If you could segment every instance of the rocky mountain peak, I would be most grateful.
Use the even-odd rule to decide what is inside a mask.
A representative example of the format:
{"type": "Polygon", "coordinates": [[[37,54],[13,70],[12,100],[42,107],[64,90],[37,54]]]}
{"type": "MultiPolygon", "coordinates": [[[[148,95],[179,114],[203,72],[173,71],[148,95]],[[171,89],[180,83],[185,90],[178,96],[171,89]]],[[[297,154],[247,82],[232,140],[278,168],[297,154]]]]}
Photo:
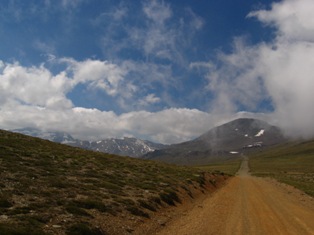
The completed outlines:
{"type": "Polygon", "coordinates": [[[164,149],[155,151],[147,154],[144,158],[159,160],[171,163],[191,165],[192,164],[207,164],[211,162],[232,158],[238,156],[247,151],[252,151],[256,149],[260,149],[286,142],[286,139],[279,128],[260,120],[247,118],[240,118],[211,129],[197,138],[193,140],[182,143],[171,145],[164,149]]]}

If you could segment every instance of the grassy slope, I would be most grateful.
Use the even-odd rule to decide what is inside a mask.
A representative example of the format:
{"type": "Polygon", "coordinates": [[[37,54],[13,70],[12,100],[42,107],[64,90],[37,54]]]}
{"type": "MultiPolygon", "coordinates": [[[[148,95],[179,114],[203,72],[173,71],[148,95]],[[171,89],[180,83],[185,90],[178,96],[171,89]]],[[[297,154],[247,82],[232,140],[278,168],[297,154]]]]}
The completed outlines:
{"type": "Polygon", "coordinates": [[[201,166],[197,167],[197,168],[202,170],[214,172],[215,171],[223,172],[230,175],[235,175],[236,173],[239,169],[241,164],[242,158],[235,158],[237,159],[219,162],[208,165],[201,166]]]}
{"type": "Polygon", "coordinates": [[[250,157],[250,167],[253,174],[259,176],[270,176],[275,178],[280,181],[294,186],[302,190],[308,194],[314,196],[314,141],[308,141],[306,142],[302,142],[283,145],[266,151],[255,154],[250,157]]]}
{"type": "MultiPolygon", "coordinates": [[[[131,216],[148,218],[155,211],[165,206],[177,204],[181,200],[178,196],[179,189],[191,194],[190,189],[196,187],[201,187],[205,182],[205,175],[199,169],[173,166],[154,162],[116,156],[83,150],[43,140],[4,131],[0,131],[0,234],[106,234],[103,228],[99,229],[97,222],[105,224],[103,217],[113,218],[123,215],[126,219],[131,216]]],[[[213,175],[211,177],[222,177],[213,175]]]]}

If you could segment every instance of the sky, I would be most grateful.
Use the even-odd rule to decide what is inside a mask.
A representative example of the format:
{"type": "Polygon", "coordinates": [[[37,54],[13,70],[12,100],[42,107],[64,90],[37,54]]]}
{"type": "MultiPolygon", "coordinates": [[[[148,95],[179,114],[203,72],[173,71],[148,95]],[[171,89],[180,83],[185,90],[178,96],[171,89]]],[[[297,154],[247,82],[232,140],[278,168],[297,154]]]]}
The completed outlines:
{"type": "Polygon", "coordinates": [[[215,126],[239,117],[251,117],[263,119],[284,129],[288,135],[298,137],[314,137],[314,72],[314,0],[308,0],[197,0],[27,0],[1,0],[0,8],[0,128],[8,130],[29,127],[52,131],[65,131],[77,138],[85,140],[96,140],[108,138],[136,137],[166,144],[177,143],[193,139],[215,126]]]}

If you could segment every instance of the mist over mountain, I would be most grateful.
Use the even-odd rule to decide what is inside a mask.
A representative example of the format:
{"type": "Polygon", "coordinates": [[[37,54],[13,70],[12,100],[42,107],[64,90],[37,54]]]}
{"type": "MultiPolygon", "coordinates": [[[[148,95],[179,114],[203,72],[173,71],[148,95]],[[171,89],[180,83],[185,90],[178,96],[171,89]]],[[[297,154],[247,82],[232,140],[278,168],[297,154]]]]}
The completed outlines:
{"type": "Polygon", "coordinates": [[[212,129],[197,138],[193,140],[177,144],[171,145],[167,148],[148,153],[143,158],[178,164],[189,165],[207,164],[216,161],[229,159],[239,157],[243,152],[260,150],[278,144],[286,142],[287,139],[278,127],[270,125],[266,122],[255,119],[242,118],[227,123],[212,129]]]}
{"type": "Polygon", "coordinates": [[[30,136],[48,140],[59,143],[67,144],[76,142],[77,140],[75,139],[69,134],[65,132],[49,131],[43,131],[36,128],[32,128],[29,127],[25,128],[11,130],[14,132],[24,134],[30,136]]]}

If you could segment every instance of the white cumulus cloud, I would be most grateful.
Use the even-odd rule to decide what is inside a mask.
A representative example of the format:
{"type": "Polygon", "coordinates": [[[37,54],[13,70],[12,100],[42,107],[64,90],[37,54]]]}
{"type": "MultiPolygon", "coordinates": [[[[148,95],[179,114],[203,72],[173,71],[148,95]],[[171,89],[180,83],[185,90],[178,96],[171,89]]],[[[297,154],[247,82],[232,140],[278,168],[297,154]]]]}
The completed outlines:
{"type": "Polygon", "coordinates": [[[79,62],[72,59],[62,59],[59,61],[63,61],[69,64],[68,71],[73,73],[73,82],[75,85],[79,83],[89,83],[89,86],[93,88],[103,89],[105,91],[110,95],[116,95],[119,88],[120,82],[122,82],[127,72],[122,69],[118,65],[105,61],[94,60],[88,59],[82,62],[79,62]]]}
{"type": "Polygon", "coordinates": [[[252,17],[256,17],[262,22],[268,25],[275,27],[278,33],[277,39],[281,39],[282,36],[284,40],[306,40],[313,41],[314,35],[314,13],[313,15],[314,2],[311,0],[302,0],[298,1],[294,0],[284,0],[284,1],[273,3],[271,10],[261,10],[252,12],[247,16],[252,17]]]}
{"type": "Polygon", "coordinates": [[[69,81],[65,74],[65,73],[54,75],[43,66],[37,67],[24,67],[17,63],[10,64],[2,62],[1,63],[2,70],[0,74],[0,87],[1,95],[0,93],[1,100],[12,100],[24,104],[40,106],[52,106],[62,108],[60,107],[68,108],[72,106],[71,101],[66,98],[65,95],[71,88],[69,81]]]}

